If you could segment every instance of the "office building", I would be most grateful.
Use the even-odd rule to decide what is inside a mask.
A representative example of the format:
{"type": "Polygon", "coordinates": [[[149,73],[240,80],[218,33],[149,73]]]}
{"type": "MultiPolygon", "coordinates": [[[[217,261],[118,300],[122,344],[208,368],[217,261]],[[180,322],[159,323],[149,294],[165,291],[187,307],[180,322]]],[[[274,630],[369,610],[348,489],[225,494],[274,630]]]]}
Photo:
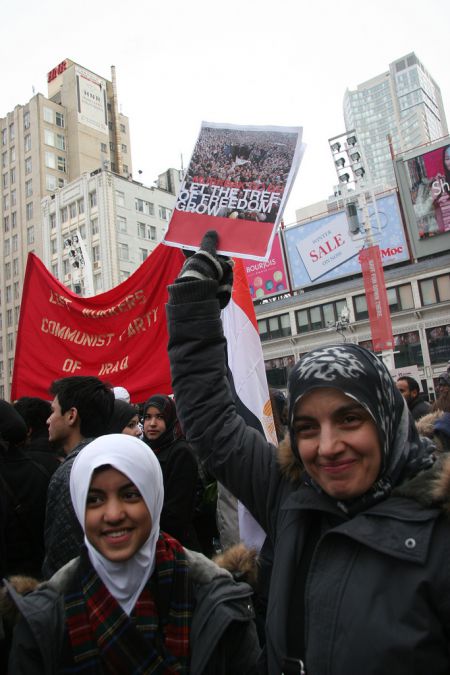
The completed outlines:
{"type": "Polygon", "coordinates": [[[448,128],[440,90],[438,84],[413,52],[396,60],[389,65],[389,70],[358,85],[355,90],[346,90],[344,97],[344,111],[345,129],[350,130],[355,129],[366,156],[367,164],[373,183],[382,189],[395,186],[394,169],[389,145],[388,136],[392,137],[392,146],[394,154],[402,153],[420,145],[432,142],[448,134],[448,128]]]}

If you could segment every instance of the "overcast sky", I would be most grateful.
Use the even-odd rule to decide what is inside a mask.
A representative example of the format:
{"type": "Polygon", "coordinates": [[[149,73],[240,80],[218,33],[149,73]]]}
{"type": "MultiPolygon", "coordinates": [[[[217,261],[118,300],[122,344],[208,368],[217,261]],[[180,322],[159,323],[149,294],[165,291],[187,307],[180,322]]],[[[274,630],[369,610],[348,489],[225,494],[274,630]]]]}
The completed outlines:
{"type": "Polygon", "coordinates": [[[149,186],[166,168],[188,163],[202,121],[244,124],[301,126],[307,148],[284,214],[286,223],[294,222],[296,209],[329,196],[336,179],[327,139],[344,131],[342,104],[344,91],[388,69],[388,63],[414,50],[441,88],[447,113],[450,117],[450,83],[447,54],[450,29],[448,0],[360,0],[359,4],[320,0],[307,3],[297,0],[225,0],[168,1],[132,0],[82,0],[69,4],[50,0],[2,3],[2,38],[0,42],[0,117],[32,97],[33,88],[47,96],[46,73],[67,57],[109,80],[111,76],[110,66],[115,64],[121,112],[130,117],[133,173],[149,186]]]}

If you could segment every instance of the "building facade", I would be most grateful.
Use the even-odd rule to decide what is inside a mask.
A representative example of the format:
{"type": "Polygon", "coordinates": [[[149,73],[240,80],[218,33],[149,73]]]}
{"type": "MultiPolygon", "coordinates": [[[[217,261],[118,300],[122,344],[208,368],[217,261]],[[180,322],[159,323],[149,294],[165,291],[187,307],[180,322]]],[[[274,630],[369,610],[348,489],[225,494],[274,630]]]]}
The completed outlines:
{"type": "Polygon", "coordinates": [[[346,90],[344,97],[344,117],[346,130],[355,129],[361,144],[364,148],[369,171],[373,181],[378,187],[385,188],[395,186],[395,180],[388,135],[390,135],[394,154],[405,152],[410,149],[438,139],[448,134],[448,128],[440,90],[438,85],[414,53],[411,53],[398,59],[389,65],[389,70],[357,86],[356,90],[346,90]]]}

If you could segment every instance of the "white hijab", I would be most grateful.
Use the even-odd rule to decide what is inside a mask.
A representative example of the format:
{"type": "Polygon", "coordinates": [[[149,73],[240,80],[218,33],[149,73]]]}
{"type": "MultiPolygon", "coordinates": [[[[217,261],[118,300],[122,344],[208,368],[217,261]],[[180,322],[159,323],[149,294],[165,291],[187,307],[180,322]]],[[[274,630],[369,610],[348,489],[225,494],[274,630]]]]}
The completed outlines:
{"type": "Polygon", "coordinates": [[[142,590],[155,567],[155,552],[160,530],[159,524],[164,494],[162,472],[154,452],[143,442],[137,438],[124,434],[110,434],[97,438],[82,449],[75,459],[70,476],[70,493],[76,515],[85,533],[85,513],[87,496],[94,470],[99,467],[109,465],[127,476],[139,490],[149,511],[152,521],[152,528],[148,539],[132,558],[124,562],[112,562],[99,553],[85,537],[85,542],[91,563],[104,584],[126,613],[130,614],[142,590]]]}

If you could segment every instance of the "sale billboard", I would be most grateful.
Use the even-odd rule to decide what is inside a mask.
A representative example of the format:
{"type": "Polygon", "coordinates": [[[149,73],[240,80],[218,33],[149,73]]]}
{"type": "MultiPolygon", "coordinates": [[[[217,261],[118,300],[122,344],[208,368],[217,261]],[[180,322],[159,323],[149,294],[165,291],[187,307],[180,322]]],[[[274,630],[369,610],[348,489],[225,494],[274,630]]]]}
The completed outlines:
{"type": "MultiPolygon", "coordinates": [[[[363,232],[351,233],[346,211],[343,209],[303,224],[298,224],[283,231],[286,255],[289,268],[292,289],[299,289],[356,274],[361,273],[359,254],[365,244],[363,232]]],[[[379,246],[384,267],[408,260],[409,254],[396,193],[394,192],[376,197],[378,219],[369,206],[369,214],[375,244],[379,246]]],[[[363,222],[362,215],[359,222],[363,222]]]]}

